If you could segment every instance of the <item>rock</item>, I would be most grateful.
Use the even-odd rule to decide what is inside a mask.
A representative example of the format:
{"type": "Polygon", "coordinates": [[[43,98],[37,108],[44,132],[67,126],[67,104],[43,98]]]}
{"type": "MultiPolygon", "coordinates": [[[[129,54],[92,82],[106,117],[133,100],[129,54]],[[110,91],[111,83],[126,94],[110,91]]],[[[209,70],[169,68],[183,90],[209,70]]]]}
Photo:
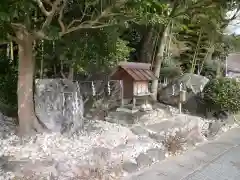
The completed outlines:
{"type": "Polygon", "coordinates": [[[186,96],[186,101],[183,106],[186,109],[191,112],[197,112],[202,110],[200,109],[205,107],[199,107],[200,105],[199,98],[199,94],[203,89],[207,83],[208,83],[209,79],[203,76],[198,75],[194,74],[187,73],[176,79],[171,83],[164,88],[159,91],[158,96],[158,100],[161,102],[171,105],[176,106],[178,102],[180,91],[180,86],[181,82],[183,85],[183,89],[187,91],[186,96]],[[173,92],[173,88],[174,90],[174,95],[173,92]]]}
{"type": "Polygon", "coordinates": [[[155,133],[160,133],[167,130],[168,129],[172,128],[174,126],[174,122],[170,120],[165,120],[167,121],[161,121],[163,122],[156,123],[149,125],[146,126],[146,128],[155,133]]]}
{"type": "Polygon", "coordinates": [[[178,123],[177,127],[175,132],[176,132],[188,143],[197,144],[195,143],[203,142],[205,139],[202,133],[202,128],[203,126],[206,122],[201,118],[197,116],[185,115],[180,115],[175,118],[178,123]]]}
{"type": "Polygon", "coordinates": [[[201,130],[199,126],[194,126],[196,127],[189,129],[191,130],[187,130],[184,132],[185,131],[181,132],[177,132],[178,136],[182,138],[182,141],[190,145],[191,145],[195,146],[197,143],[201,143],[201,142],[205,141],[205,138],[201,132],[201,130]]]}
{"type": "Polygon", "coordinates": [[[235,123],[235,118],[233,114],[229,115],[225,121],[224,120],[225,124],[230,125],[236,124],[235,123]]]}
{"type": "Polygon", "coordinates": [[[141,153],[140,153],[138,157],[137,156],[136,161],[138,165],[138,167],[144,167],[149,166],[153,163],[152,159],[145,154],[141,153]]]}
{"type": "Polygon", "coordinates": [[[133,171],[137,171],[138,167],[138,165],[134,163],[130,162],[124,162],[122,165],[122,169],[127,172],[130,173],[135,172],[133,171]]]}
{"type": "Polygon", "coordinates": [[[106,119],[108,122],[120,124],[126,126],[132,125],[133,124],[137,121],[136,114],[137,113],[132,113],[120,111],[116,112],[109,112],[108,117],[106,119]]]}
{"type": "Polygon", "coordinates": [[[139,135],[148,135],[148,131],[139,126],[136,126],[131,129],[131,130],[134,134],[139,135]]]}
{"type": "Polygon", "coordinates": [[[159,143],[162,143],[164,140],[164,136],[161,135],[156,133],[149,133],[149,137],[155,140],[159,143]]]}
{"type": "Polygon", "coordinates": [[[142,112],[147,111],[152,111],[152,109],[153,109],[151,104],[142,104],[140,108],[140,111],[144,111],[142,112]]]}
{"type": "Polygon", "coordinates": [[[35,85],[36,83],[35,90],[35,100],[36,108],[35,106],[36,113],[41,122],[50,130],[54,132],[66,132],[70,130],[77,130],[83,126],[83,103],[82,98],[78,84],[72,82],[68,80],[56,79],[37,79],[35,85]]]}
{"type": "Polygon", "coordinates": [[[149,125],[146,126],[146,128],[150,133],[149,132],[149,137],[155,140],[159,143],[161,143],[165,140],[166,136],[173,136],[177,135],[181,137],[185,143],[194,144],[201,142],[205,140],[204,136],[202,134],[202,129],[204,122],[204,120],[200,117],[183,114],[179,114],[175,116],[174,116],[170,119],[157,123],[149,125]]]}
{"type": "Polygon", "coordinates": [[[224,111],[219,111],[221,112],[217,112],[213,113],[213,116],[216,118],[220,120],[224,120],[228,119],[229,113],[224,111]]]}
{"type": "Polygon", "coordinates": [[[217,134],[223,125],[223,123],[219,121],[214,121],[216,122],[212,122],[209,124],[208,133],[208,137],[210,134],[210,136],[214,135],[213,136],[217,134]]]}
{"type": "Polygon", "coordinates": [[[163,151],[159,149],[155,148],[153,149],[149,149],[146,153],[146,155],[150,157],[153,161],[160,161],[165,159],[165,155],[164,151],[163,151]]]}

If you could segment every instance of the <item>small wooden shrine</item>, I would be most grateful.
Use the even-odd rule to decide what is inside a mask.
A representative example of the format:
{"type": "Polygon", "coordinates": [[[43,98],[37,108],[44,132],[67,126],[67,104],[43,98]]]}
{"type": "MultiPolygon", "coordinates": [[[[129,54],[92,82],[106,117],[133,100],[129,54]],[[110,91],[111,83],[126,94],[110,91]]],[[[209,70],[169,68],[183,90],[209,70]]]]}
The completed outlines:
{"type": "Polygon", "coordinates": [[[150,70],[151,64],[145,63],[125,62],[120,62],[116,70],[112,73],[111,78],[113,80],[121,80],[122,82],[123,96],[124,99],[132,99],[133,101],[133,107],[135,107],[136,103],[136,98],[140,97],[144,97],[147,98],[147,96],[151,95],[151,93],[149,89],[149,82],[150,82],[157,79],[154,75],[152,71],[150,70]]]}

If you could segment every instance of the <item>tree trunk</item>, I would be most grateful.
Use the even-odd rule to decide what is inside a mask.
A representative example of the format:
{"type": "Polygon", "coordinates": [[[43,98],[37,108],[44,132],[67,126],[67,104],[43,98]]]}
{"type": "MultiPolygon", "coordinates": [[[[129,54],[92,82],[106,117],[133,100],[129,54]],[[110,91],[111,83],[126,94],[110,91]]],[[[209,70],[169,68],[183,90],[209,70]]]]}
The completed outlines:
{"type": "Polygon", "coordinates": [[[10,45],[10,58],[13,63],[14,60],[14,55],[13,42],[11,40],[10,45]]]}
{"type": "Polygon", "coordinates": [[[194,74],[197,63],[197,57],[199,53],[199,51],[202,35],[202,29],[200,29],[200,34],[199,34],[196,48],[194,54],[192,61],[192,65],[190,71],[190,73],[194,74]]]}
{"type": "MultiPolygon", "coordinates": [[[[159,37],[158,48],[156,56],[154,60],[153,71],[154,75],[158,78],[159,78],[160,74],[161,66],[164,56],[165,43],[167,35],[167,26],[162,26],[162,28],[159,33],[159,37]]],[[[156,101],[157,99],[158,84],[158,80],[159,79],[153,81],[151,87],[151,91],[153,95],[152,96],[153,100],[156,101]]]]}
{"type": "Polygon", "coordinates": [[[43,79],[43,75],[44,65],[44,40],[42,40],[41,43],[41,58],[40,71],[40,78],[43,79]]]}
{"type": "Polygon", "coordinates": [[[70,66],[69,69],[68,79],[72,81],[74,80],[74,67],[72,66],[70,66]]]}
{"type": "Polygon", "coordinates": [[[221,76],[221,58],[219,58],[217,62],[217,69],[216,74],[216,78],[220,78],[221,76]]]}
{"type": "Polygon", "coordinates": [[[215,47],[213,43],[211,43],[205,56],[203,62],[202,60],[201,66],[199,71],[199,75],[200,75],[203,69],[205,63],[208,62],[212,61],[212,57],[215,49],[215,47]]]}
{"type": "Polygon", "coordinates": [[[22,135],[28,134],[33,132],[37,132],[41,130],[42,128],[35,114],[34,102],[33,97],[33,85],[35,65],[35,59],[33,56],[33,38],[27,33],[21,32],[17,32],[17,37],[22,41],[18,45],[19,56],[18,75],[18,93],[17,91],[18,99],[18,107],[19,129],[19,133],[22,135]]]}
{"type": "Polygon", "coordinates": [[[154,28],[150,26],[148,27],[147,27],[143,37],[141,41],[141,47],[139,53],[139,58],[140,62],[144,62],[149,63],[151,62],[154,48],[153,38],[154,32],[154,28]]]}
{"type": "Polygon", "coordinates": [[[9,58],[10,46],[8,42],[7,44],[7,48],[6,57],[9,58]]]}

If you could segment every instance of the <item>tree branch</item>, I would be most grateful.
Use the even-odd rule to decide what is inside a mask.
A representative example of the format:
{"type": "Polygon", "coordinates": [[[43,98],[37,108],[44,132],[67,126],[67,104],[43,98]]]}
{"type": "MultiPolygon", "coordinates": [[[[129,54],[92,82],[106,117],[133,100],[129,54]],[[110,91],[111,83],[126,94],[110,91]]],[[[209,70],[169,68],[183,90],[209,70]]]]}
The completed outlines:
{"type": "Polygon", "coordinates": [[[43,0],[45,3],[51,6],[53,5],[51,1],[49,0],[43,0]]]}
{"type": "Polygon", "coordinates": [[[77,20],[75,20],[71,21],[67,27],[67,29],[70,29],[72,25],[73,26],[75,23],[79,22],[80,24],[86,15],[86,12],[89,6],[88,4],[87,6],[85,2],[85,7],[82,13],[82,15],[81,19],[77,20]]]}
{"type": "MultiPolygon", "coordinates": [[[[86,15],[86,11],[88,7],[88,6],[85,7],[84,12],[81,18],[76,20],[74,20],[68,25],[65,33],[61,32],[60,35],[61,36],[63,36],[64,35],[80,29],[97,28],[101,28],[114,25],[116,24],[106,23],[101,23],[100,21],[104,18],[110,18],[120,14],[111,13],[114,7],[118,7],[122,6],[125,2],[125,0],[118,0],[114,6],[110,6],[106,8],[101,12],[99,16],[94,19],[92,18],[88,21],[81,22],[86,15]],[[78,22],[81,24],[74,26],[72,26],[78,22]]],[[[93,13],[92,16],[94,15],[93,13]]]]}
{"type": "Polygon", "coordinates": [[[65,6],[66,8],[66,4],[67,0],[63,0],[63,4],[60,9],[58,20],[59,24],[61,28],[61,31],[64,33],[66,30],[66,28],[63,22],[63,15],[64,11],[63,13],[65,6]]]}
{"type": "Polygon", "coordinates": [[[49,16],[50,14],[51,13],[47,11],[43,4],[41,0],[34,0],[37,2],[38,6],[42,12],[45,16],[49,16]]]}
{"type": "Polygon", "coordinates": [[[197,1],[197,2],[193,4],[187,8],[183,11],[175,14],[176,13],[172,14],[172,18],[179,17],[177,16],[183,15],[187,13],[192,11],[192,10],[196,11],[198,9],[202,9],[202,7],[206,7],[206,8],[211,5],[212,5],[212,2],[211,1],[207,2],[209,1],[206,2],[202,1],[197,1]]]}
{"type": "Polygon", "coordinates": [[[35,39],[42,40],[40,39],[52,40],[52,39],[47,37],[44,33],[45,32],[39,31],[35,31],[34,30],[33,35],[35,38],[35,39]]]}
{"type": "MultiPolygon", "coordinates": [[[[74,27],[69,27],[71,28],[67,29],[65,33],[60,33],[60,36],[62,36],[66,34],[70,33],[74,31],[76,31],[80,29],[98,28],[101,28],[106,27],[111,25],[107,23],[100,25],[95,25],[101,22],[98,21],[104,17],[106,16],[99,16],[99,17],[92,21],[90,20],[91,21],[86,21],[74,27]]],[[[82,22],[79,20],[74,20],[72,23],[74,24],[76,22],[82,22]]]]}
{"type": "Polygon", "coordinates": [[[82,23],[83,18],[86,16],[86,12],[87,6],[84,11],[84,13],[80,20],[74,20],[66,27],[68,27],[68,31],[76,31],[71,29],[76,29],[76,28],[78,29],[84,24],[95,24],[93,23],[97,22],[104,17],[106,17],[107,14],[110,8],[110,7],[107,8],[94,20],[93,21],[91,17],[91,20],[87,21],[86,21],[82,23]],[[77,22],[81,23],[79,25],[75,27],[70,27],[72,26],[77,22]],[[77,28],[78,26],[79,28],[77,28]]]}
{"type": "Polygon", "coordinates": [[[52,8],[48,16],[47,16],[45,21],[42,26],[41,30],[44,31],[46,27],[50,25],[57,10],[59,5],[60,5],[60,4],[62,0],[55,0],[52,6],[52,8]]]}
{"type": "Polygon", "coordinates": [[[12,41],[14,41],[18,44],[21,44],[22,42],[20,39],[9,34],[7,34],[7,38],[12,41]]]}
{"type": "Polygon", "coordinates": [[[18,23],[11,23],[11,25],[14,29],[18,29],[19,31],[19,29],[24,30],[27,28],[22,24],[18,23]]]}

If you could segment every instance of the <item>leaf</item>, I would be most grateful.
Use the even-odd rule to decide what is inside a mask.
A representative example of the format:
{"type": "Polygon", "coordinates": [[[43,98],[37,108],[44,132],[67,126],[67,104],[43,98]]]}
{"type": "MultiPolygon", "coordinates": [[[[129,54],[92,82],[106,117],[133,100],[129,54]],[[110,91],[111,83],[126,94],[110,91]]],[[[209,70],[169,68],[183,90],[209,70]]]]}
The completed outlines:
{"type": "Polygon", "coordinates": [[[10,21],[10,17],[7,13],[3,12],[0,12],[0,21],[10,21]]]}

